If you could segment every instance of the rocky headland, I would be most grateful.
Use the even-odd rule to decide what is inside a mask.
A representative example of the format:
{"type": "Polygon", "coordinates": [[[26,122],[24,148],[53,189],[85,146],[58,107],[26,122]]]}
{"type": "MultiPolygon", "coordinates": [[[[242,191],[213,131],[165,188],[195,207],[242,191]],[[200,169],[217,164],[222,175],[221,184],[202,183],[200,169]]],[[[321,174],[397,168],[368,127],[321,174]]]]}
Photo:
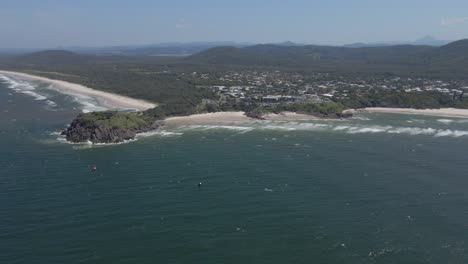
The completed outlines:
{"type": "Polygon", "coordinates": [[[66,136],[67,141],[77,143],[90,142],[94,144],[99,143],[120,143],[129,140],[135,139],[137,134],[151,131],[157,129],[162,125],[163,121],[153,119],[140,113],[135,113],[112,111],[107,111],[103,112],[96,112],[81,114],[76,117],[68,128],[61,133],[66,136]]]}

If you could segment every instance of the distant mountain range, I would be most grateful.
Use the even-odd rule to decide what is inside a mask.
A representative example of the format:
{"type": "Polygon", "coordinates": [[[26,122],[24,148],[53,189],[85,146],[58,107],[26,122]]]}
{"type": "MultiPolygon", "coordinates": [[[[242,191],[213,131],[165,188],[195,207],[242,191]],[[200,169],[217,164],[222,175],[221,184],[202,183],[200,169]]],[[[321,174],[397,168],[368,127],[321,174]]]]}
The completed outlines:
{"type": "MultiPolygon", "coordinates": [[[[64,50],[78,53],[102,56],[122,55],[123,56],[158,56],[167,55],[174,56],[189,55],[203,51],[218,46],[228,46],[243,47],[255,44],[253,43],[244,43],[229,41],[216,41],[212,42],[199,42],[177,43],[178,42],[170,43],[164,43],[145,45],[129,45],[115,46],[93,47],[82,47],[78,46],[64,47],[57,47],[52,50],[64,50]]],[[[9,49],[0,49],[0,54],[21,54],[37,52],[45,49],[23,49],[11,48],[9,49]]]]}
{"type": "Polygon", "coordinates": [[[75,47],[63,48],[66,50],[81,53],[99,55],[112,55],[135,56],[184,56],[193,54],[219,46],[226,46],[243,47],[253,45],[252,43],[243,43],[224,41],[226,42],[200,42],[178,43],[164,43],[148,45],[132,46],[101,47],[95,48],[89,48],[75,47]]]}
{"type": "MultiPolygon", "coordinates": [[[[93,47],[59,47],[54,50],[65,50],[79,53],[103,56],[117,55],[130,56],[161,56],[165,55],[174,56],[186,56],[201,52],[212,48],[221,46],[244,47],[255,45],[259,43],[254,43],[227,41],[215,41],[211,42],[193,42],[183,43],[173,42],[145,45],[129,45],[115,46],[93,47]]],[[[418,45],[441,46],[449,43],[451,41],[439,40],[429,36],[427,36],[414,41],[399,41],[383,42],[361,43],[355,43],[343,45],[345,47],[359,48],[364,47],[372,47],[389,46],[410,44],[411,45],[418,45]]],[[[41,51],[41,49],[24,49],[12,48],[10,49],[0,49],[0,54],[21,54],[41,51]]],[[[280,46],[307,46],[310,44],[297,43],[289,41],[277,43],[271,43],[269,44],[280,46]]]]}
{"type": "MultiPolygon", "coordinates": [[[[288,43],[255,45],[249,46],[216,46],[189,56],[178,58],[177,61],[187,64],[199,65],[224,66],[229,65],[254,67],[270,67],[286,69],[303,70],[327,72],[356,73],[384,73],[413,75],[422,74],[436,76],[468,78],[468,39],[456,41],[442,46],[416,45],[404,45],[361,47],[345,47],[309,45],[303,45],[288,43]]],[[[9,63],[25,65],[50,65],[100,63],[121,61],[126,62],[165,63],[163,58],[153,59],[147,55],[141,54],[152,54],[156,50],[165,54],[173,50],[162,45],[144,48],[138,48],[124,54],[120,53],[112,56],[98,56],[94,53],[84,54],[74,52],[57,50],[53,51],[45,51],[21,55],[7,59],[9,63]]],[[[181,45],[181,49],[186,49],[186,45],[181,45]]],[[[203,46],[193,46],[192,52],[196,51],[195,47],[203,46]]],[[[204,48],[211,46],[207,44],[204,48]]],[[[171,58],[170,63],[175,60],[171,58]]]]}
{"type": "Polygon", "coordinates": [[[232,65],[277,67],[284,67],[326,71],[343,71],[350,72],[354,71],[377,72],[387,71],[392,72],[443,72],[448,75],[468,74],[468,39],[450,43],[439,47],[426,45],[404,45],[361,47],[343,47],[310,45],[298,46],[284,46],[271,44],[250,46],[242,48],[234,47],[217,47],[191,56],[185,59],[188,62],[194,63],[232,65]]]}
{"type": "MultiPolygon", "coordinates": [[[[248,43],[230,42],[224,41],[226,42],[201,42],[179,43],[165,43],[141,46],[118,47],[100,48],[67,48],[67,50],[76,52],[100,55],[113,55],[136,56],[160,56],[164,55],[177,56],[183,56],[195,54],[212,48],[221,46],[244,47],[256,45],[256,43],[248,43]]],[[[413,45],[418,45],[441,46],[449,43],[449,41],[439,40],[429,36],[413,41],[404,42],[404,41],[385,42],[371,43],[357,43],[343,46],[348,47],[364,47],[387,46],[402,45],[406,44],[413,45]]],[[[289,41],[278,43],[272,43],[273,45],[282,46],[306,46],[306,44],[297,43],[289,41]]]]}
{"type": "Polygon", "coordinates": [[[440,40],[435,38],[431,36],[425,36],[425,37],[418,39],[414,41],[395,41],[383,42],[361,43],[357,43],[342,45],[345,47],[359,48],[364,47],[375,47],[384,46],[405,45],[417,45],[438,46],[442,46],[447,44],[451,42],[452,41],[444,40],[440,40]]]}

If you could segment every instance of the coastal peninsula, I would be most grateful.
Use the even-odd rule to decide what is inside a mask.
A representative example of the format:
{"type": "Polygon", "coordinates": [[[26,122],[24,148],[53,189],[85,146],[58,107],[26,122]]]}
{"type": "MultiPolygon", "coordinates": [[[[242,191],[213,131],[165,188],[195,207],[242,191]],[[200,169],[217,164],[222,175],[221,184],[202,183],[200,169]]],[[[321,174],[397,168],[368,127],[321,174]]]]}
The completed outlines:
{"type": "Polygon", "coordinates": [[[31,81],[40,81],[52,84],[50,88],[64,94],[91,96],[110,111],[83,113],[78,115],[62,133],[70,143],[114,144],[134,140],[138,134],[156,130],[166,125],[200,124],[211,123],[244,122],[254,120],[297,121],[307,121],[321,119],[331,119],[348,118],[359,112],[429,115],[447,117],[468,118],[468,110],[451,108],[427,109],[398,108],[386,107],[370,107],[354,109],[345,109],[343,104],[333,102],[311,103],[289,103],[269,104],[253,107],[248,104],[245,108],[227,107],[221,101],[206,100],[197,105],[191,105],[178,102],[160,104],[97,90],[78,84],[18,72],[0,71],[1,74],[31,81]]]}
{"type": "MultiPolygon", "coordinates": [[[[252,52],[262,59],[249,61],[250,56],[237,60],[231,60],[239,55],[223,57],[234,50],[213,49],[184,58],[102,56],[57,50],[45,51],[0,58],[0,74],[28,80],[43,81],[51,84],[49,88],[68,95],[82,95],[93,98],[101,107],[95,110],[107,109],[109,112],[93,113],[83,113],[74,119],[64,133],[70,142],[117,143],[136,138],[137,134],[160,128],[164,124],[188,122],[215,122],[259,120],[281,120],[339,119],[348,118],[358,112],[387,112],[460,117],[467,117],[468,101],[465,95],[468,83],[463,74],[451,75],[442,70],[438,76],[417,67],[417,72],[400,71],[405,64],[396,65],[384,59],[380,68],[361,66],[366,62],[356,57],[352,68],[341,68],[342,64],[336,65],[337,59],[327,68],[321,68],[319,60],[307,60],[303,66],[295,67],[290,64],[256,65],[260,62],[267,62],[277,55],[268,53],[265,46],[254,46],[252,52]],[[215,58],[226,58],[223,63],[215,58]]],[[[463,51],[468,40],[453,43],[429,52],[441,52],[452,49],[463,51]]],[[[287,51],[296,48],[279,46],[274,49],[287,51]]],[[[347,48],[339,50],[348,53],[360,50],[347,48]]],[[[300,47],[298,57],[305,51],[300,47]]],[[[330,50],[338,51],[331,46],[330,50]]]]}

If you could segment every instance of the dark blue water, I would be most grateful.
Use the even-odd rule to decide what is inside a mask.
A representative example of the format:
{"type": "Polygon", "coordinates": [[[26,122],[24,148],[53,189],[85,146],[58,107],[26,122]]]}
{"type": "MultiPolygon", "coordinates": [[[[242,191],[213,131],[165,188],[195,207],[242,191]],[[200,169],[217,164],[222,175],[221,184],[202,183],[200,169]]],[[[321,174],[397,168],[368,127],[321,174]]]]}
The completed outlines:
{"type": "Polygon", "coordinates": [[[363,115],[352,121],[278,122],[256,122],[231,124],[191,125],[168,127],[161,133],[128,144],[105,146],[72,145],[60,142],[52,132],[61,128],[80,111],[79,105],[60,95],[46,95],[57,104],[51,108],[45,101],[7,89],[6,83],[0,85],[0,263],[286,263],[468,263],[467,245],[468,239],[468,166],[467,157],[468,123],[461,119],[377,114],[363,115]],[[97,165],[98,171],[91,172],[91,165],[97,165]]]}

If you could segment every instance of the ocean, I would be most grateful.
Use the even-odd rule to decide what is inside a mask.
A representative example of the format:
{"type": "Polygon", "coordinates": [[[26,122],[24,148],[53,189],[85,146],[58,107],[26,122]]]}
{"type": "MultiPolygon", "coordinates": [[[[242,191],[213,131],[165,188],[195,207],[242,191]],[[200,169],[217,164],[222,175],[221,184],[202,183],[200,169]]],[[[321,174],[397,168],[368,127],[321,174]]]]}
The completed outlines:
{"type": "Polygon", "coordinates": [[[169,127],[126,144],[103,146],[66,144],[57,132],[81,112],[101,109],[92,99],[60,95],[44,84],[0,77],[0,263],[217,263],[468,263],[468,221],[468,120],[425,116],[386,114],[359,114],[352,120],[283,122],[261,121],[202,125],[190,124],[169,127]]]}

